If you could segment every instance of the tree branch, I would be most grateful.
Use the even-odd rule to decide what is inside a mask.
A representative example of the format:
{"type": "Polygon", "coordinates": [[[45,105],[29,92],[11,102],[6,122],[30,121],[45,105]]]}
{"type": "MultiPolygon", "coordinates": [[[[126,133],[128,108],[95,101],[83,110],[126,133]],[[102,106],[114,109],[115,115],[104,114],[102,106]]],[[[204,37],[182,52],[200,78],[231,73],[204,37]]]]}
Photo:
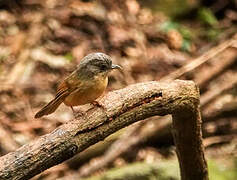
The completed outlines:
{"type": "Polygon", "coordinates": [[[72,120],[56,129],[51,133],[43,136],[27,145],[25,145],[14,152],[12,152],[0,158],[0,179],[28,179],[45,170],[68,159],[92,145],[102,140],[111,134],[137,121],[156,115],[161,115],[172,114],[174,121],[174,136],[177,147],[177,152],[180,163],[182,179],[207,179],[207,166],[204,156],[201,133],[201,121],[199,109],[199,93],[198,89],[193,82],[176,80],[172,82],[150,82],[131,85],[123,89],[111,92],[105,95],[99,102],[104,108],[98,107],[94,107],[88,110],[86,114],[76,119],[72,120]]]}

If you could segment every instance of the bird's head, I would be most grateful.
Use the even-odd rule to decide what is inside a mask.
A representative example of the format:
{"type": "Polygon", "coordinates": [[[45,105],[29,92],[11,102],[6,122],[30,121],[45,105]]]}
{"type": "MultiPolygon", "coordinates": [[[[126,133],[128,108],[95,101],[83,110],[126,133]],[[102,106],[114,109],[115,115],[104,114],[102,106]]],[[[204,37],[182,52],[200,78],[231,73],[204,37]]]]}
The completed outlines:
{"type": "Polygon", "coordinates": [[[103,53],[91,53],[83,58],[80,63],[79,66],[80,71],[87,74],[89,76],[95,76],[100,74],[101,75],[107,75],[111,70],[116,69],[121,69],[121,66],[113,64],[112,63],[111,57],[103,53]]]}

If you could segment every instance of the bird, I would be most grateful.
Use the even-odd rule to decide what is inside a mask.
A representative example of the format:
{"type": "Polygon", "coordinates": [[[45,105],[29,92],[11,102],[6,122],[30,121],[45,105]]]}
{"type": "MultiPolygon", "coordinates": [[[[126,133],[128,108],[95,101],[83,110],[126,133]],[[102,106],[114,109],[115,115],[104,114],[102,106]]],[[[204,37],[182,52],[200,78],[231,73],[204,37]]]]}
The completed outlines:
{"type": "Polygon", "coordinates": [[[74,114],[73,106],[77,106],[95,102],[95,104],[99,103],[95,100],[103,94],[108,84],[108,75],[111,70],[116,69],[122,69],[122,67],[118,65],[112,63],[112,60],[110,56],[100,52],[96,52],[98,53],[93,53],[89,54],[82,59],[76,69],[59,84],[57,90],[55,97],[46,105],[39,111],[35,114],[35,118],[39,118],[43,116],[48,115],[54,112],[58,108],[61,103],[63,103],[67,106],[71,107],[74,114]]]}

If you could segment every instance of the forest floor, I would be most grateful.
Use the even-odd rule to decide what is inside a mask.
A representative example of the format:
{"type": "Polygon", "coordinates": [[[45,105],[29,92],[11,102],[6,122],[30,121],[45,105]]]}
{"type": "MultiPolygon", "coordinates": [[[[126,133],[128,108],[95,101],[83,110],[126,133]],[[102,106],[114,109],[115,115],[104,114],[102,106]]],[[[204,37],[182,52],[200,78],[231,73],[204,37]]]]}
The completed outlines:
{"type": "MultiPolygon", "coordinates": [[[[90,52],[103,52],[110,55],[114,63],[123,66],[123,72],[116,71],[112,72],[109,78],[109,84],[107,91],[119,89],[138,82],[153,81],[162,81],[170,79],[186,79],[195,81],[199,87],[201,95],[200,106],[202,111],[204,144],[212,179],[237,179],[237,63],[236,59],[237,55],[237,14],[233,6],[237,6],[228,1],[226,5],[215,4],[202,8],[200,4],[192,8],[184,14],[172,18],[160,11],[154,11],[134,0],[126,0],[112,1],[106,0],[85,2],[81,1],[52,0],[38,1],[27,0],[19,2],[13,0],[0,3],[0,142],[0,156],[12,151],[40,136],[51,132],[57,127],[73,118],[71,109],[63,105],[53,114],[39,119],[34,119],[34,114],[54,97],[59,82],[74,70],[82,58],[90,52]]],[[[145,169],[144,161],[149,164],[148,171],[158,165],[165,170],[165,176],[176,179],[178,175],[178,165],[171,133],[171,116],[151,118],[128,127],[118,132],[70,160],[46,171],[32,179],[73,179],[78,176],[100,175],[116,171],[118,166],[124,176],[123,167],[139,169],[145,169]],[[126,143],[126,148],[118,148],[125,145],[126,143]],[[128,141],[134,137],[135,141],[128,141]]]]}

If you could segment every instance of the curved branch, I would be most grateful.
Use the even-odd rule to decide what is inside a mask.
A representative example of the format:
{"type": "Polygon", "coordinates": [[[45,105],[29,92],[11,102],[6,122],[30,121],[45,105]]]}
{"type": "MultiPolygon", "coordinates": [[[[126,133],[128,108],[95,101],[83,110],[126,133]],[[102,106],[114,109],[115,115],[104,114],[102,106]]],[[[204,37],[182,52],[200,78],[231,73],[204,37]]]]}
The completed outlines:
{"type": "Polygon", "coordinates": [[[99,102],[103,107],[94,107],[88,110],[85,115],[79,117],[55,129],[52,133],[42,136],[38,139],[0,158],[0,179],[28,179],[45,170],[68,159],[92,145],[102,140],[114,132],[135,122],[156,115],[161,115],[172,114],[174,121],[174,136],[177,147],[177,152],[181,168],[181,173],[182,179],[207,179],[207,168],[203,150],[201,133],[200,129],[201,119],[199,115],[199,93],[198,89],[193,82],[176,80],[171,82],[150,82],[131,85],[123,89],[111,92],[105,95],[99,102]]]}

